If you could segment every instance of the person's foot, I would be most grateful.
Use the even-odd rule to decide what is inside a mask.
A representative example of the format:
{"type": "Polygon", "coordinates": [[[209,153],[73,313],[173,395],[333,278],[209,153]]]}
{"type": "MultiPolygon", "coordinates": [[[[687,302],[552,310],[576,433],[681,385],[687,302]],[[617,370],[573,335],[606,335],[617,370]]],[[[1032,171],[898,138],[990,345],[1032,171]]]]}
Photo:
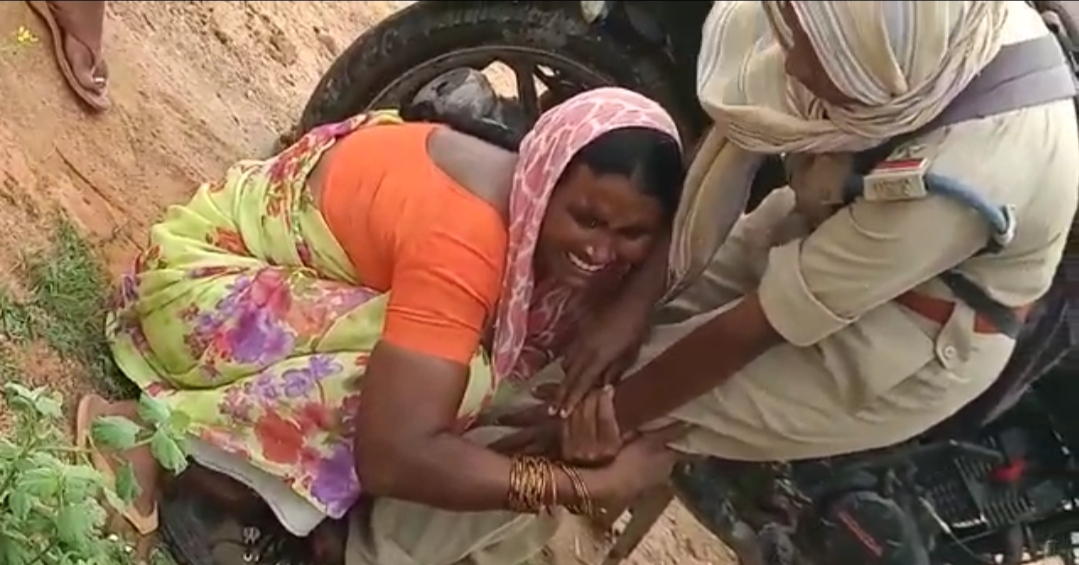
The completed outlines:
{"type": "MultiPolygon", "coordinates": [[[[142,446],[120,454],[113,453],[103,449],[93,448],[102,456],[96,465],[105,464],[114,474],[122,462],[128,463],[132,466],[140,493],[132,503],[135,516],[131,516],[132,512],[125,512],[125,517],[140,531],[147,528],[136,522],[156,515],[157,484],[159,472],[158,465],[148,446],[142,446]]],[[[96,418],[104,416],[119,416],[138,422],[138,404],[133,401],[112,403],[96,395],[89,395],[81,401],[79,417],[83,426],[89,426],[96,418]]]]}
{"type": "Polygon", "coordinates": [[[76,94],[94,109],[102,110],[108,107],[107,90],[108,68],[103,56],[103,34],[105,1],[66,1],[30,2],[31,7],[47,22],[54,37],[55,54],[67,81],[76,94]]]}

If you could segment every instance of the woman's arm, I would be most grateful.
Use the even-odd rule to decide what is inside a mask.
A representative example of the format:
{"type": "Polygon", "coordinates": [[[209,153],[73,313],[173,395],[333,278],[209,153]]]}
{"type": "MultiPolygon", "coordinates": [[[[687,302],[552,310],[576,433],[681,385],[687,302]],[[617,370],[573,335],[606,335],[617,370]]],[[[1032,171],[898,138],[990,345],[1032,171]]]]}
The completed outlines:
{"type": "MultiPolygon", "coordinates": [[[[362,395],[356,421],[355,446],[356,467],[364,491],[371,494],[413,501],[451,510],[474,511],[506,508],[511,460],[462,437],[459,414],[466,389],[475,377],[469,374],[469,362],[478,349],[485,322],[492,316],[500,290],[505,252],[505,230],[496,212],[480,202],[473,208],[455,207],[456,212],[426,226],[397,251],[382,334],[359,381],[362,395]]],[[[567,476],[555,472],[559,501],[577,502],[567,476]]],[[[603,471],[590,471],[581,475],[593,490],[604,488],[603,471]]],[[[489,390],[471,391],[470,409],[480,408],[477,396],[489,390]]],[[[474,386],[493,386],[484,380],[474,386]]]]}
{"type": "MultiPolygon", "coordinates": [[[[458,408],[467,382],[467,368],[457,363],[409,351],[388,343],[380,343],[371,357],[362,385],[362,399],[357,421],[355,444],[356,465],[364,492],[379,496],[387,496],[456,511],[480,511],[506,508],[511,460],[461,437],[456,425],[458,408]]],[[[594,496],[601,497],[604,484],[608,482],[603,470],[579,469],[580,474],[594,496]]],[[[556,473],[558,501],[577,502],[569,477],[562,473],[556,473]]]]}

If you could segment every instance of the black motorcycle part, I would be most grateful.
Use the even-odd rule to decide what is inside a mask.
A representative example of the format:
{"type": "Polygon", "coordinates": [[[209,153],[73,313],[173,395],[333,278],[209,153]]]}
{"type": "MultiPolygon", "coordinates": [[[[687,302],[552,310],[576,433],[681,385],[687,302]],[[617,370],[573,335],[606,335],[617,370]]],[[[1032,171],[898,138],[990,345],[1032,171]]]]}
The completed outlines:
{"type": "Polygon", "coordinates": [[[929,554],[920,536],[915,522],[898,504],[872,491],[858,491],[842,496],[825,508],[822,514],[824,539],[824,563],[871,565],[930,565],[929,554]]]}
{"type": "Polygon", "coordinates": [[[294,536],[285,531],[270,513],[256,520],[246,516],[234,515],[231,511],[196,493],[173,493],[160,502],[160,531],[165,547],[179,565],[314,565],[305,540],[294,536]]]}
{"type": "Polygon", "coordinates": [[[677,94],[669,64],[659,54],[649,51],[649,45],[614,39],[595,26],[590,26],[581,16],[577,2],[417,2],[397,12],[356,39],[334,62],[319,82],[308,101],[298,125],[299,134],[319,125],[339,121],[369,108],[391,84],[414,69],[440,59],[448,60],[452,53],[467,49],[488,48],[495,52],[500,45],[519,52],[548,53],[583,66],[608,79],[606,83],[636,90],[660,102],[671,112],[685,137],[692,140],[700,126],[677,94]]]}
{"type": "Polygon", "coordinates": [[[956,457],[931,458],[918,462],[917,483],[924,486],[924,496],[942,518],[956,529],[974,527],[996,529],[1027,521],[1050,512],[1066,499],[1065,484],[1052,478],[1066,473],[1067,459],[1053,430],[1049,425],[1028,419],[1023,427],[1006,427],[995,433],[986,434],[979,442],[981,446],[998,451],[1006,457],[1003,461],[995,462],[983,457],[964,455],[956,457]]]}

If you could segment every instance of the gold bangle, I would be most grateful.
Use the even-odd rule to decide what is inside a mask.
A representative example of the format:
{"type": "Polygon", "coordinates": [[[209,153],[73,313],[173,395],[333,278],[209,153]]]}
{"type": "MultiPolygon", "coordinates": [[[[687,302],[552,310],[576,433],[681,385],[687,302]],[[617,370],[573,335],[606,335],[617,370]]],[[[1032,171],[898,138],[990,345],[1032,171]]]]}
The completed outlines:
{"type": "Polygon", "coordinates": [[[545,460],[545,468],[547,475],[547,479],[550,490],[550,499],[547,504],[547,508],[550,510],[558,506],[558,484],[556,474],[556,468],[554,464],[547,460],[545,460]]]}
{"type": "Polygon", "coordinates": [[[552,501],[557,499],[555,478],[553,466],[549,461],[537,457],[525,456],[520,456],[512,458],[506,504],[509,509],[522,513],[539,513],[549,506],[547,500],[549,491],[552,501]]]}
{"type": "Polygon", "coordinates": [[[595,516],[595,509],[593,501],[586,485],[577,470],[560,461],[558,464],[559,469],[569,477],[576,499],[575,503],[565,506],[571,513],[586,516],[595,516]]]}

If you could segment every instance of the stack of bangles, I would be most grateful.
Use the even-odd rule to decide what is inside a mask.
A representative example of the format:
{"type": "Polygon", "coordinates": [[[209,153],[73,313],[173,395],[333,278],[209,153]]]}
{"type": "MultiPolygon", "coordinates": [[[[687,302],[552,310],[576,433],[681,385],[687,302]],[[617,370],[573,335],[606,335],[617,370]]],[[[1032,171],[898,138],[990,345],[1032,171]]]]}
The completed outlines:
{"type": "Polygon", "coordinates": [[[567,501],[561,505],[574,514],[588,516],[595,516],[595,510],[591,495],[577,470],[563,463],[538,457],[526,456],[518,456],[513,458],[510,471],[510,482],[507,497],[508,508],[516,512],[536,514],[560,505],[558,498],[558,482],[556,474],[560,472],[568,476],[574,492],[574,501],[567,501]]]}

